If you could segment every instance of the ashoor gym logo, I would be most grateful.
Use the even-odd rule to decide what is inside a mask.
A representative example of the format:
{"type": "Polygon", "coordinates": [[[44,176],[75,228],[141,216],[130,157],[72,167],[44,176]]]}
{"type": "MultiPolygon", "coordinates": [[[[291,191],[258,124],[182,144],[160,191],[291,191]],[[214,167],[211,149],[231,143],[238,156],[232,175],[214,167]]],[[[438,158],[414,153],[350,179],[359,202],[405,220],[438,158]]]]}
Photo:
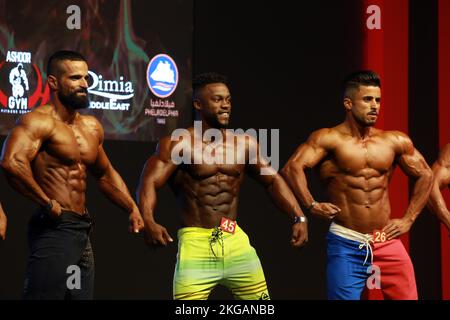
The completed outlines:
{"type": "Polygon", "coordinates": [[[48,102],[50,96],[49,87],[43,81],[39,68],[31,62],[31,52],[8,51],[6,57],[5,61],[0,62],[0,73],[2,77],[0,88],[0,113],[21,114],[25,113],[38,104],[44,104],[48,102]],[[7,81],[4,81],[5,77],[7,81]]]}

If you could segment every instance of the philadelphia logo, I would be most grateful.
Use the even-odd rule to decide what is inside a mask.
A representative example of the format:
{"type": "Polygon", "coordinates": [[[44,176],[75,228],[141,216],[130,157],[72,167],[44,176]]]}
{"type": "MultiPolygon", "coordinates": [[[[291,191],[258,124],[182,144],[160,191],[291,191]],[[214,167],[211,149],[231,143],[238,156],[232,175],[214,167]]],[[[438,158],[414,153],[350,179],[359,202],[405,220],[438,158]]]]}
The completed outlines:
{"type": "Polygon", "coordinates": [[[169,56],[165,54],[159,54],[152,58],[148,65],[147,70],[147,81],[149,88],[154,95],[160,98],[165,98],[171,95],[175,90],[177,86],[178,82],[178,70],[176,65],[173,59],[169,56]]]}

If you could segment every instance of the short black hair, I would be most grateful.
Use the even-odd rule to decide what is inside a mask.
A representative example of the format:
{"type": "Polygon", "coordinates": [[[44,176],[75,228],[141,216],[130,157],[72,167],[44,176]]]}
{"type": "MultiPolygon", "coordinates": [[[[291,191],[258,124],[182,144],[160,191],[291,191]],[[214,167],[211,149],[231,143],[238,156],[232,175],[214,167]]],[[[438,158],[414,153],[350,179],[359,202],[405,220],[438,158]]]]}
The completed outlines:
{"type": "Polygon", "coordinates": [[[375,86],[381,88],[381,81],[379,75],[373,71],[369,70],[361,70],[352,73],[346,76],[342,83],[342,91],[343,97],[348,97],[348,92],[353,89],[357,89],[361,86],[375,86]]]}
{"type": "Polygon", "coordinates": [[[209,84],[214,83],[222,83],[228,86],[228,82],[227,77],[221,74],[213,72],[208,72],[206,73],[201,73],[194,77],[193,82],[193,97],[196,98],[199,90],[209,84]]]}
{"type": "Polygon", "coordinates": [[[65,60],[74,61],[83,61],[87,63],[87,61],[83,55],[79,53],[74,51],[65,50],[61,50],[52,54],[49,59],[47,65],[47,76],[52,75],[56,76],[59,70],[58,65],[58,63],[65,60]]]}

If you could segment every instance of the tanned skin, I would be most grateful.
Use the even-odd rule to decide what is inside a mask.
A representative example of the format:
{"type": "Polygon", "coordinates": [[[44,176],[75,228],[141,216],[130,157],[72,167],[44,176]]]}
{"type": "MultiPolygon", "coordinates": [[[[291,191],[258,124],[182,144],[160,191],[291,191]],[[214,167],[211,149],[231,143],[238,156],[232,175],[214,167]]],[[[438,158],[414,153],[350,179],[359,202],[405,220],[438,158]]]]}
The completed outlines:
{"type": "Polygon", "coordinates": [[[21,117],[6,139],[3,148],[1,165],[11,186],[23,195],[42,206],[52,205],[51,214],[56,217],[60,215],[62,210],[69,210],[82,215],[86,213],[86,183],[87,171],[91,172],[103,193],[113,202],[129,214],[130,230],[136,233],[143,229],[143,221],[139,211],[128,190],[123,180],[111,164],[103,148],[104,134],[102,126],[96,118],[86,115],[81,115],[73,106],[64,104],[58,96],[58,92],[63,95],[73,95],[80,97],[87,95],[88,65],[83,61],[64,60],[58,63],[58,71],[56,75],[49,75],[48,83],[52,92],[52,103],[38,107],[21,117]]]}
{"type": "MultiPolygon", "coordinates": [[[[215,156],[223,159],[222,164],[215,163],[209,164],[203,163],[195,164],[195,158],[202,154],[205,149],[211,147],[209,143],[200,140],[200,148],[195,149],[194,138],[194,128],[188,128],[191,137],[172,142],[170,137],[165,137],[160,140],[157,152],[148,159],[143,170],[138,190],[139,206],[144,218],[147,244],[154,246],[164,246],[173,241],[166,228],[156,222],[154,216],[157,198],[157,191],[168,181],[182,207],[182,222],[184,227],[214,228],[219,226],[222,216],[236,221],[240,187],[246,173],[253,177],[264,186],[277,206],[283,211],[292,216],[304,216],[299,205],[284,179],[261,158],[258,151],[254,156],[249,150],[259,150],[256,140],[248,136],[239,137],[245,146],[240,150],[235,142],[236,135],[224,130],[228,124],[231,110],[231,97],[228,87],[222,83],[211,83],[201,89],[198,97],[194,101],[194,106],[199,113],[204,131],[210,128],[216,128],[222,132],[223,141],[214,144],[214,152],[215,156]],[[176,165],[172,159],[171,155],[174,148],[181,149],[191,154],[191,164],[184,164],[176,165]],[[239,160],[231,163],[225,161],[227,153],[233,151],[237,158],[246,158],[241,165],[239,160]],[[262,167],[270,173],[265,175],[260,174],[262,167]]],[[[296,247],[302,246],[307,240],[307,223],[294,223],[292,230],[291,244],[296,247]]]]}
{"type": "Polygon", "coordinates": [[[343,103],[346,110],[346,120],[335,127],[322,129],[313,132],[305,143],[299,146],[281,172],[299,200],[308,208],[315,201],[309,190],[304,169],[318,167],[321,179],[325,185],[330,201],[315,204],[311,209],[312,213],[358,232],[371,234],[375,229],[385,231],[387,239],[393,239],[407,232],[425,205],[432,186],[432,172],[423,157],[414,147],[412,142],[408,136],[398,131],[384,131],[373,127],[380,111],[381,91],[378,86],[360,86],[351,91],[350,96],[344,98],[343,103]],[[391,219],[391,210],[388,189],[388,185],[397,164],[406,175],[415,180],[412,196],[405,214],[402,219],[391,219]]]}

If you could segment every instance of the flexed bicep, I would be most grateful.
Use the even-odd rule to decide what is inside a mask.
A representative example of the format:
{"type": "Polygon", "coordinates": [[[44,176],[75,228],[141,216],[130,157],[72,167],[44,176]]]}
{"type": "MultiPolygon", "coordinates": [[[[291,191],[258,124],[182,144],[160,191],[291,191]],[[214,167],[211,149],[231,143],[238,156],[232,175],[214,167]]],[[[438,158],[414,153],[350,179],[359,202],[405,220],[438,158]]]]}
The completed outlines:
{"type": "Polygon", "coordinates": [[[141,174],[139,184],[136,192],[140,209],[144,216],[147,214],[151,214],[156,204],[156,190],[163,186],[168,180],[177,167],[177,164],[172,160],[171,153],[175,145],[169,138],[165,137],[160,140],[155,153],[145,163],[141,174]]]}
{"type": "Polygon", "coordinates": [[[306,180],[304,174],[305,169],[314,167],[323,159],[327,156],[329,147],[327,141],[326,135],[328,134],[328,129],[323,129],[313,133],[305,143],[301,144],[290,158],[284,167],[281,172],[283,176],[294,190],[298,197],[300,194],[300,188],[302,187],[306,188],[306,180]],[[298,185],[299,183],[303,186],[298,185]]]}
{"type": "Polygon", "coordinates": [[[406,221],[408,228],[403,228],[403,232],[406,232],[425,206],[432,188],[433,178],[433,174],[430,168],[424,158],[417,149],[415,149],[409,137],[402,133],[395,133],[397,143],[397,153],[398,151],[397,161],[404,173],[414,180],[414,185],[412,194],[409,205],[403,218],[402,219],[402,223],[406,221]]]}
{"type": "Polygon", "coordinates": [[[14,164],[14,161],[24,161],[31,162],[36,156],[43,142],[50,136],[53,126],[39,116],[31,115],[28,114],[20,119],[15,127],[13,128],[3,144],[1,160],[2,158],[2,165],[14,164]]]}
{"type": "Polygon", "coordinates": [[[1,166],[6,177],[11,186],[23,195],[40,204],[44,205],[48,203],[49,199],[35,180],[33,174],[31,167],[31,163],[36,157],[42,145],[51,135],[53,130],[54,124],[53,120],[36,112],[31,112],[21,117],[17,124],[12,130],[5,141],[2,149],[1,166]]]}
{"type": "Polygon", "coordinates": [[[425,174],[430,174],[431,170],[426,161],[419,151],[412,146],[412,143],[410,148],[408,148],[398,159],[398,163],[400,167],[404,172],[406,174],[411,178],[416,179],[425,174]]]}
{"type": "Polygon", "coordinates": [[[301,144],[290,158],[285,166],[285,169],[292,168],[292,167],[304,169],[305,168],[312,168],[316,166],[321,160],[325,158],[328,153],[328,142],[326,136],[328,132],[328,129],[323,129],[313,133],[308,139],[305,143],[301,144]]]}
{"type": "Polygon", "coordinates": [[[288,161],[282,170],[281,173],[290,187],[293,191],[297,199],[299,199],[304,206],[310,207],[311,203],[315,203],[314,199],[309,190],[305,173],[305,169],[315,167],[319,162],[325,158],[332,147],[331,141],[335,140],[332,135],[330,129],[322,129],[313,133],[306,142],[300,145],[288,161]]]}

